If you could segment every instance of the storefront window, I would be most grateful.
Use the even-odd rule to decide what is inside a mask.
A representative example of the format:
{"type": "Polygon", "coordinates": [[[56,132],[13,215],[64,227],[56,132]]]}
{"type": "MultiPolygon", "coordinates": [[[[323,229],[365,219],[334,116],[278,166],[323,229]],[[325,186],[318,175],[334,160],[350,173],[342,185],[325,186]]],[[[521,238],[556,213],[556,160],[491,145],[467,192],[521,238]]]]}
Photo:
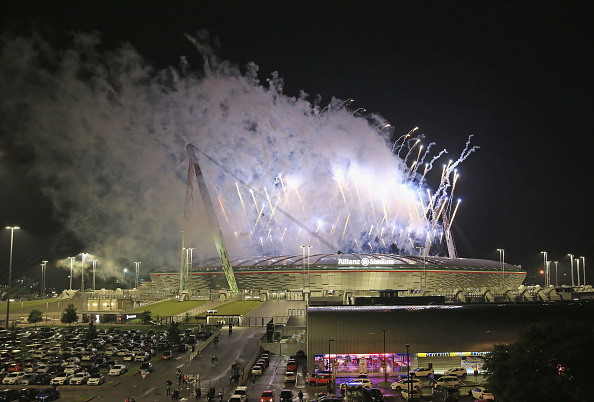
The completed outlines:
{"type": "Polygon", "coordinates": [[[315,355],[314,362],[315,370],[330,369],[329,361],[338,374],[357,373],[380,374],[384,373],[384,355],[386,369],[388,373],[398,373],[407,371],[407,354],[381,353],[383,354],[330,354],[330,362],[327,354],[321,354],[315,355]]]}

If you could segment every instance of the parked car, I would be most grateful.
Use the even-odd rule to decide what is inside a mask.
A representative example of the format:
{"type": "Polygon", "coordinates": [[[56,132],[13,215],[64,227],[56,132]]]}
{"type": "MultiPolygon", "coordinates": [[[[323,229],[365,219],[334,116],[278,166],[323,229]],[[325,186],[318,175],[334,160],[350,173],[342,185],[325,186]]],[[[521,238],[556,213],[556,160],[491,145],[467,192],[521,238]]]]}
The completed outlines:
{"type": "Polygon", "coordinates": [[[56,374],[56,376],[52,379],[50,384],[53,385],[63,385],[68,384],[70,379],[73,375],[72,373],[68,373],[63,372],[56,374]]]}
{"type": "Polygon", "coordinates": [[[90,375],[87,381],[87,385],[100,385],[104,383],[105,382],[105,378],[103,374],[101,373],[95,373],[90,375]]]}
{"type": "Polygon", "coordinates": [[[443,376],[436,380],[435,384],[435,388],[439,389],[440,388],[442,387],[447,388],[453,388],[457,389],[460,387],[461,383],[458,377],[453,375],[446,375],[448,376],[443,376]]]}
{"type": "Polygon", "coordinates": [[[170,350],[165,350],[162,355],[162,359],[167,360],[168,360],[172,358],[172,351],[170,350]]]}
{"type": "Polygon", "coordinates": [[[311,385],[309,386],[325,385],[332,381],[332,374],[330,373],[323,373],[317,372],[319,373],[312,373],[307,379],[306,384],[311,385]]]}
{"type": "Polygon", "coordinates": [[[36,378],[36,374],[34,373],[26,373],[17,380],[17,384],[22,385],[31,385],[35,384],[36,378]]]}
{"type": "Polygon", "coordinates": [[[411,377],[424,377],[429,376],[429,375],[434,373],[434,370],[431,368],[417,368],[408,372],[411,377]]]}
{"type": "Polygon", "coordinates": [[[8,402],[18,400],[20,396],[20,391],[17,389],[2,389],[4,390],[0,390],[0,401],[3,402],[8,402]]]}
{"type": "Polygon", "coordinates": [[[414,388],[410,390],[410,394],[407,389],[402,390],[401,394],[402,398],[408,401],[420,401],[421,399],[421,390],[419,389],[414,388]]]}
{"type": "Polygon", "coordinates": [[[455,375],[459,377],[466,377],[467,373],[467,372],[466,368],[460,367],[456,367],[448,369],[444,373],[444,375],[448,376],[449,375],[455,375]]]}
{"type": "Polygon", "coordinates": [[[366,378],[358,378],[352,380],[347,383],[347,386],[354,386],[361,385],[364,389],[369,389],[373,387],[373,383],[370,379],[366,378]]]}
{"type": "Polygon", "coordinates": [[[152,372],[154,368],[151,362],[144,362],[140,364],[138,372],[140,373],[144,371],[147,372],[152,372]]]}
{"type": "Polygon", "coordinates": [[[2,384],[9,385],[13,385],[17,384],[18,379],[19,379],[26,374],[23,372],[11,372],[2,380],[2,384]]]}
{"type": "Polygon", "coordinates": [[[81,371],[81,367],[77,365],[69,365],[65,366],[63,371],[66,373],[69,373],[74,374],[80,371],[81,371]]]}
{"type": "Polygon", "coordinates": [[[490,400],[495,400],[495,398],[491,391],[485,388],[486,387],[479,386],[468,391],[468,395],[475,399],[490,400]]]}
{"type": "Polygon", "coordinates": [[[269,390],[265,390],[262,394],[260,400],[260,402],[275,402],[274,399],[275,399],[273,391],[269,390]]]}
{"type": "Polygon", "coordinates": [[[411,388],[416,389],[421,389],[422,387],[422,382],[419,380],[415,378],[408,378],[410,379],[405,379],[395,382],[391,384],[391,388],[392,390],[401,391],[407,389],[408,389],[408,384],[410,384],[411,388]]]}
{"type": "Polygon", "coordinates": [[[287,371],[291,371],[295,372],[297,369],[298,365],[296,360],[289,360],[287,364],[286,369],[287,371]]]}
{"type": "Polygon", "coordinates": [[[284,382],[287,383],[295,383],[296,381],[296,377],[295,372],[291,371],[287,371],[285,374],[284,378],[284,382]]]}
{"type": "Polygon", "coordinates": [[[134,359],[135,362],[145,362],[145,361],[150,359],[151,358],[151,354],[148,352],[143,351],[136,353],[134,359]]]}
{"type": "Polygon", "coordinates": [[[126,372],[127,371],[127,367],[125,365],[121,364],[120,365],[116,365],[111,368],[108,372],[108,375],[113,376],[118,376],[126,372]]]}
{"type": "Polygon", "coordinates": [[[282,389],[280,393],[280,402],[292,402],[293,400],[293,392],[289,389],[282,389]]]}
{"type": "Polygon", "coordinates": [[[50,373],[42,373],[37,375],[35,383],[35,384],[40,385],[50,385],[51,381],[54,377],[54,375],[50,373]]]}
{"type": "Polygon", "coordinates": [[[70,378],[69,383],[69,384],[74,385],[85,385],[90,375],[89,373],[82,371],[77,373],[72,377],[70,378]]]}
{"type": "Polygon", "coordinates": [[[456,402],[457,402],[460,396],[460,393],[458,389],[454,388],[452,388],[440,387],[439,389],[435,389],[433,390],[433,394],[439,401],[456,402]]]}
{"type": "Polygon", "coordinates": [[[18,399],[21,402],[35,401],[37,395],[39,394],[40,390],[36,388],[26,388],[21,390],[20,395],[18,399]]]}
{"type": "Polygon", "coordinates": [[[60,392],[57,388],[51,387],[43,389],[37,396],[36,399],[37,402],[47,402],[55,400],[59,398],[60,398],[60,392]]]}
{"type": "Polygon", "coordinates": [[[231,395],[228,400],[228,402],[246,402],[246,400],[245,396],[239,395],[231,395]]]}
{"type": "Polygon", "coordinates": [[[252,368],[251,372],[253,376],[258,376],[262,375],[263,371],[263,366],[259,364],[255,364],[252,368]]]}
{"type": "Polygon", "coordinates": [[[378,388],[372,388],[370,389],[369,390],[369,395],[371,399],[371,402],[384,402],[384,396],[380,389],[378,388]]]}

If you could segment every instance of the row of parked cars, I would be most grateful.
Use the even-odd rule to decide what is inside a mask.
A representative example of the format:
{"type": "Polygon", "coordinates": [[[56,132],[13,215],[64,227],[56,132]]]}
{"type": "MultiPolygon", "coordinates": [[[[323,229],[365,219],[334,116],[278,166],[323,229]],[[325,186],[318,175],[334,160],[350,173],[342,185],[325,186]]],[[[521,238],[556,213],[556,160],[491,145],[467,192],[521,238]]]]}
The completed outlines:
{"type": "Polygon", "coordinates": [[[21,390],[17,389],[6,389],[0,390],[0,401],[3,402],[19,401],[24,402],[32,401],[43,402],[47,402],[55,400],[60,397],[60,392],[57,388],[51,387],[42,389],[34,388],[26,388],[21,390]]]}

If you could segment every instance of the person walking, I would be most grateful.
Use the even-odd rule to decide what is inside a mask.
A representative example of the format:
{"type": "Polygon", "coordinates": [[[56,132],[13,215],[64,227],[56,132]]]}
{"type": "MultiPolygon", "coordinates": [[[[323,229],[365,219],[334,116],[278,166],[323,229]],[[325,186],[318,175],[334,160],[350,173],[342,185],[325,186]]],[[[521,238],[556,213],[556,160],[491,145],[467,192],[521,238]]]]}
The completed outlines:
{"type": "Polygon", "coordinates": [[[171,393],[171,385],[173,384],[172,381],[168,380],[166,382],[165,380],[166,390],[166,395],[170,395],[171,393]]]}
{"type": "Polygon", "coordinates": [[[300,402],[303,402],[303,397],[304,395],[301,389],[298,394],[298,399],[299,397],[300,402]]]}

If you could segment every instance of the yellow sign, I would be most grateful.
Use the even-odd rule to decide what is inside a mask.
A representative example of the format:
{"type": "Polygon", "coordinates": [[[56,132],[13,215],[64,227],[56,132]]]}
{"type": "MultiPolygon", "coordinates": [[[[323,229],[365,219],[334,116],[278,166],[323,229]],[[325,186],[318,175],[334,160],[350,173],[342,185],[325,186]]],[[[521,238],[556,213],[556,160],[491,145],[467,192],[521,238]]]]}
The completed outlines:
{"type": "Polygon", "coordinates": [[[461,357],[468,356],[484,356],[490,354],[490,352],[443,352],[439,353],[417,353],[417,357],[453,357],[457,356],[461,357]]]}

